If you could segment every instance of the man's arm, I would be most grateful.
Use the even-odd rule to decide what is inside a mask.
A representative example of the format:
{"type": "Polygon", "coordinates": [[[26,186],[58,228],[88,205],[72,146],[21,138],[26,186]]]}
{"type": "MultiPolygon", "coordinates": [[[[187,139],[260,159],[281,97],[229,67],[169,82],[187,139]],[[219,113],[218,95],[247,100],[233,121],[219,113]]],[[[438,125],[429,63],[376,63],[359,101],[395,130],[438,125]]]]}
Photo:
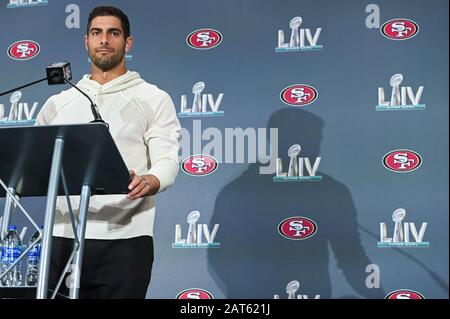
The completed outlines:
{"type": "Polygon", "coordinates": [[[158,101],[154,101],[153,110],[153,115],[148,124],[148,129],[144,135],[144,139],[147,146],[151,167],[145,174],[139,176],[133,171],[131,171],[132,176],[132,180],[129,186],[130,190],[127,198],[134,199],[149,195],[153,195],[166,189],[171,186],[174,182],[179,170],[178,159],[179,139],[181,128],[173,103],[169,95],[165,93],[160,96],[158,101]]]}

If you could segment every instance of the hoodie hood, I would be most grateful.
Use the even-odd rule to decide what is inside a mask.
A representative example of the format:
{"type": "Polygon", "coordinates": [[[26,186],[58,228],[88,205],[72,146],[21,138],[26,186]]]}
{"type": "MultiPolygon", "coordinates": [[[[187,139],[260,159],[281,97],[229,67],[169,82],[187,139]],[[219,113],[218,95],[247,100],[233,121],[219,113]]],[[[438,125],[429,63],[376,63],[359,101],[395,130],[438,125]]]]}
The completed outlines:
{"type": "Polygon", "coordinates": [[[111,81],[102,85],[96,81],[92,80],[90,74],[84,75],[82,79],[77,83],[78,87],[88,93],[96,95],[100,95],[118,92],[129,88],[144,82],[144,81],[137,72],[133,71],[127,71],[126,73],[111,81]]]}

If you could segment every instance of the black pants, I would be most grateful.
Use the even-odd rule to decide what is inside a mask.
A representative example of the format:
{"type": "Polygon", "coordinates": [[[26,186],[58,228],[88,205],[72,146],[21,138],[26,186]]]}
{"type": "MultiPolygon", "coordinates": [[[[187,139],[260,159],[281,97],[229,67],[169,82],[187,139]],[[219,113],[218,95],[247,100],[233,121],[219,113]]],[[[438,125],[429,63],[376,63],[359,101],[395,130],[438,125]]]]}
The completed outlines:
{"type": "MultiPolygon", "coordinates": [[[[153,260],[153,239],[149,236],[142,236],[128,239],[110,240],[102,240],[86,239],[85,243],[80,282],[79,299],[94,298],[145,298],[151,275],[153,260]]],[[[58,237],[53,237],[53,242],[48,289],[53,291],[72,251],[74,240],[58,237]]],[[[64,279],[58,291],[58,296],[69,296],[70,278],[66,278],[72,273],[68,273],[64,279]]]]}

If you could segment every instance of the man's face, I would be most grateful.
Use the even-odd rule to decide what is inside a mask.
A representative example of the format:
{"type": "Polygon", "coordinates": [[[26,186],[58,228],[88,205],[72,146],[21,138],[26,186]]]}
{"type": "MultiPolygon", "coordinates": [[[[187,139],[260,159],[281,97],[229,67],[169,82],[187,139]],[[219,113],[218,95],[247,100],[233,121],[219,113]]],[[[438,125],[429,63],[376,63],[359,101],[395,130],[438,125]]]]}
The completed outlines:
{"type": "Polygon", "coordinates": [[[85,36],[85,44],[92,62],[96,66],[104,72],[110,71],[121,63],[126,52],[130,49],[132,38],[125,39],[120,20],[116,17],[112,16],[98,16],[92,20],[90,28],[87,36],[85,36]]]}

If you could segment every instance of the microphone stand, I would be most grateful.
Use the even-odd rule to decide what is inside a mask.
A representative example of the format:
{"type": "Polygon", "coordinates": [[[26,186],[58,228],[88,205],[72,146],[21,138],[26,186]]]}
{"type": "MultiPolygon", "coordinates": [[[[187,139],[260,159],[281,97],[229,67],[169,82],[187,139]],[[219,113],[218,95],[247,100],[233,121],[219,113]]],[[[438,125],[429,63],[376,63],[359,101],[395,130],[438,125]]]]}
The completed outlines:
{"type": "MultiPolygon", "coordinates": [[[[98,122],[106,124],[109,129],[109,125],[101,118],[100,114],[96,105],[91,99],[88,95],[81,90],[74,84],[69,80],[67,76],[64,76],[64,81],[69,84],[77,90],[89,100],[91,104],[91,110],[93,114],[94,118],[95,119],[89,123],[94,123],[98,122]]],[[[45,77],[45,78],[35,81],[29,83],[15,88],[4,92],[0,93],[0,97],[1,96],[8,94],[26,87],[32,86],[33,85],[44,81],[49,80],[49,77],[45,77]]]]}
{"type": "Polygon", "coordinates": [[[26,87],[31,86],[38,83],[48,80],[48,77],[45,77],[45,78],[29,83],[13,89],[7,91],[2,93],[0,93],[0,96],[7,95],[5,94],[11,93],[18,90],[26,87]]]}
{"type": "Polygon", "coordinates": [[[94,116],[94,121],[90,121],[92,122],[90,123],[99,122],[106,124],[108,127],[108,124],[104,122],[104,121],[101,117],[97,107],[96,105],[91,99],[88,95],[81,90],[66,77],[64,77],[64,80],[77,90],[89,100],[91,104],[91,110],[94,116]]]}

